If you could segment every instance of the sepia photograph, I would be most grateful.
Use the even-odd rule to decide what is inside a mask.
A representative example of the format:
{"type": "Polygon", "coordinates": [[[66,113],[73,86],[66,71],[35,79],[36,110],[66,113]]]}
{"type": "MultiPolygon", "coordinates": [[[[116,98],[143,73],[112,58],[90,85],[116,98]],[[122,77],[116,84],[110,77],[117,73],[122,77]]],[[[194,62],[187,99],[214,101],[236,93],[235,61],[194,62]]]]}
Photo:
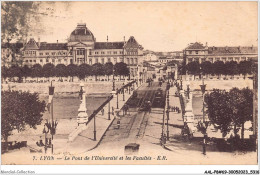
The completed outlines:
{"type": "MultiPolygon", "coordinates": [[[[258,165],[258,1],[202,1],[198,2],[184,1],[171,1],[167,2],[153,1],[115,1],[109,1],[1,1],[1,165],[8,165],[258,165]]],[[[259,170],[245,172],[258,175],[259,170]]]]}

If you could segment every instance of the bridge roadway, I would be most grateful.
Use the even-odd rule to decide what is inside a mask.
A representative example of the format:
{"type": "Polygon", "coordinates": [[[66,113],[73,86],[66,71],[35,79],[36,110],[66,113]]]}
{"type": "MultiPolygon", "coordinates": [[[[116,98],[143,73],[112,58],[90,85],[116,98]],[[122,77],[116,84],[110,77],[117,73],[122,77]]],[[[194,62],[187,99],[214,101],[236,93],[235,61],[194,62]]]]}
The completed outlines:
{"type": "Polygon", "coordinates": [[[150,117],[151,116],[149,112],[149,111],[145,111],[141,109],[145,106],[145,101],[151,101],[152,105],[152,109],[151,111],[161,111],[159,115],[160,115],[162,119],[162,113],[164,106],[165,100],[163,97],[161,108],[154,108],[154,105],[155,106],[153,102],[155,98],[155,92],[160,88],[163,90],[163,96],[164,98],[166,87],[166,83],[165,83],[160,87],[158,82],[153,82],[152,86],[148,87],[147,84],[144,84],[136,90],[137,92],[137,97],[134,102],[130,101],[134,99],[128,99],[130,100],[126,103],[130,105],[130,112],[126,115],[122,116],[120,119],[120,127],[121,128],[117,129],[117,119],[115,120],[114,121],[106,133],[101,142],[99,146],[100,147],[104,146],[107,147],[113,147],[121,142],[122,144],[119,145],[125,145],[129,143],[135,143],[139,140],[142,140],[145,134],[147,125],[150,117]]]}

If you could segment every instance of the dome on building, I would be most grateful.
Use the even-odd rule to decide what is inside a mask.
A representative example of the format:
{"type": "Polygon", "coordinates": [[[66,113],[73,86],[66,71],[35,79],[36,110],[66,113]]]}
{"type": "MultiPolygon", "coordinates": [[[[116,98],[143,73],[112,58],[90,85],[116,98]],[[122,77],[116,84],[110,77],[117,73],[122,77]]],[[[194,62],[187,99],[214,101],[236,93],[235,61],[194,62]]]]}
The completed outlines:
{"type": "Polygon", "coordinates": [[[95,40],[94,36],[91,31],[87,28],[85,23],[82,23],[78,24],[76,28],[71,34],[69,38],[69,42],[94,42],[95,40]]]}

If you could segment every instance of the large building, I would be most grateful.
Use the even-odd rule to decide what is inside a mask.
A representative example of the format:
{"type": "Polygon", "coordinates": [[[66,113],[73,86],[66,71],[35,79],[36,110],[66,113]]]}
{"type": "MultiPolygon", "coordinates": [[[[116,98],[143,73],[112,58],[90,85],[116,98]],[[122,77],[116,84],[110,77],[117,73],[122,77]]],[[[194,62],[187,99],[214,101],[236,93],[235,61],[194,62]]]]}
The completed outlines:
{"type": "Polygon", "coordinates": [[[143,48],[136,40],[132,35],[127,41],[113,42],[108,42],[108,37],[106,42],[96,42],[96,39],[91,31],[87,28],[85,23],[82,24],[78,24],[75,30],[71,33],[67,43],[52,43],[40,42],[39,38],[37,43],[32,37],[25,45],[22,51],[23,59],[25,65],[31,66],[35,64],[39,64],[43,65],[49,63],[51,63],[55,65],[59,64],[63,64],[67,65],[71,64],[75,64],[79,65],[85,63],[91,65],[98,63],[104,64],[108,62],[115,64],[119,62],[123,62],[127,64],[129,68],[131,76],[137,76],[137,65],[141,63],[143,58],[143,48]]]}
{"type": "Polygon", "coordinates": [[[222,62],[231,61],[235,61],[239,63],[241,61],[252,59],[254,60],[258,58],[258,48],[253,46],[245,47],[238,46],[236,47],[231,47],[227,46],[223,47],[217,47],[213,46],[209,47],[207,46],[207,42],[205,46],[199,42],[195,42],[195,43],[188,44],[190,45],[184,50],[184,58],[186,62],[186,64],[193,61],[197,61],[200,63],[205,61],[209,61],[212,63],[216,61],[224,61],[222,62]]]}

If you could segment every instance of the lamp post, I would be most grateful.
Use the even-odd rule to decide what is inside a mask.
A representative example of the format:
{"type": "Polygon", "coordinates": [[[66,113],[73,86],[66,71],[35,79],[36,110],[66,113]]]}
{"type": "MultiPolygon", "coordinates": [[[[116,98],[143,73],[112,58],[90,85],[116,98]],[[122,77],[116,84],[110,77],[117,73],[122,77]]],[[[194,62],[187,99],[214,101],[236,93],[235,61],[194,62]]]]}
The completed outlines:
{"type": "Polygon", "coordinates": [[[94,139],[92,140],[96,141],[96,114],[94,117],[94,132],[93,130],[94,135],[94,139]]]}
{"type": "Polygon", "coordinates": [[[163,112],[163,116],[162,127],[161,140],[161,141],[162,146],[165,142],[164,131],[164,125],[165,121],[164,123],[165,115],[165,109],[163,112]]]}
{"type": "Polygon", "coordinates": [[[188,99],[190,99],[190,95],[189,97],[190,93],[190,88],[188,83],[187,86],[187,95],[188,99]]]}
{"type": "Polygon", "coordinates": [[[125,98],[124,89],[125,91],[124,86],[124,82],[123,85],[123,89],[122,87],[123,95],[123,101],[125,101],[125,98]]]}
{"type": "MultiPolygon", "coordinates": [[[[54,136],[56,132],[56,128],[58,123],[56,120],[54,123],[53,117],[54,119],[53,113],[54,109],[53,102],[54,90],[54,86],[52,86],[52,80],[51,82],[51,86],[49,88],[49,103],[51,103],[51,104],[50,108],[51,106],[50,112],[51,110],[51,122],[46,122],[45,126],[46,125],[48,129],[47,133],[48,132],[50,131],[51,136],[51,140],[53,140],[53,136],[54,136]]],[[[53,155],[53,142],[51,145],[52,153],[53,155]]]]}
{"type": "Polygon", "coordinates": [[[181,91],[183,87],[182,80],[182,76],[181,74],[180,84],[181,83],[180,89],[181,91]]]}
{"type": "Polygon", "coordinates": [[[111,120],[110,115],[110,102],[109,100],[108,107],[108,120],[111,120]]]}
{"type": "Polygon", "coordinates": [[[118,87],[116,92],[117,96],[117,109],[119,109],[118,98],[118,92],[119,94],[118,89],[118,87]]]}
{"type": "Polygon", "coordinates": [[[203,154],[206,155],[206,145],[207,131],[207,127],[208,123],[205,122],[205,111],[204,107],[205,109],[205,103],[204,105],[205,101],[205,98],[204,100],[206,88],[206,84],[204,84],[204,80],[202,77],[202,85],[200,85],[201,91],[202,91],[203,99],[203,125],[201,126],[202,132],[204,136],[203,141],[203,154]]]}
{"type": "Polygon", "coordinates": [[[112,83],[113,81],[112,87],[112,91],[115,91],[115,85],[114,72],[114,67],[113,69],[113,78],[112,83]]]}
{"type": "Polygon", "coordinates": [[[169,142],[169,89],[167,92],[167,108],[166,112],[167,116],[167,139],[169,142]]]}
{"type": "Polygon", "coordinates": [[[44,145],[45,155],[47,151],[47,136],[48,130],[47,132],[44,124],[43,134],[45,135],[45,143],[44,145]]]}

